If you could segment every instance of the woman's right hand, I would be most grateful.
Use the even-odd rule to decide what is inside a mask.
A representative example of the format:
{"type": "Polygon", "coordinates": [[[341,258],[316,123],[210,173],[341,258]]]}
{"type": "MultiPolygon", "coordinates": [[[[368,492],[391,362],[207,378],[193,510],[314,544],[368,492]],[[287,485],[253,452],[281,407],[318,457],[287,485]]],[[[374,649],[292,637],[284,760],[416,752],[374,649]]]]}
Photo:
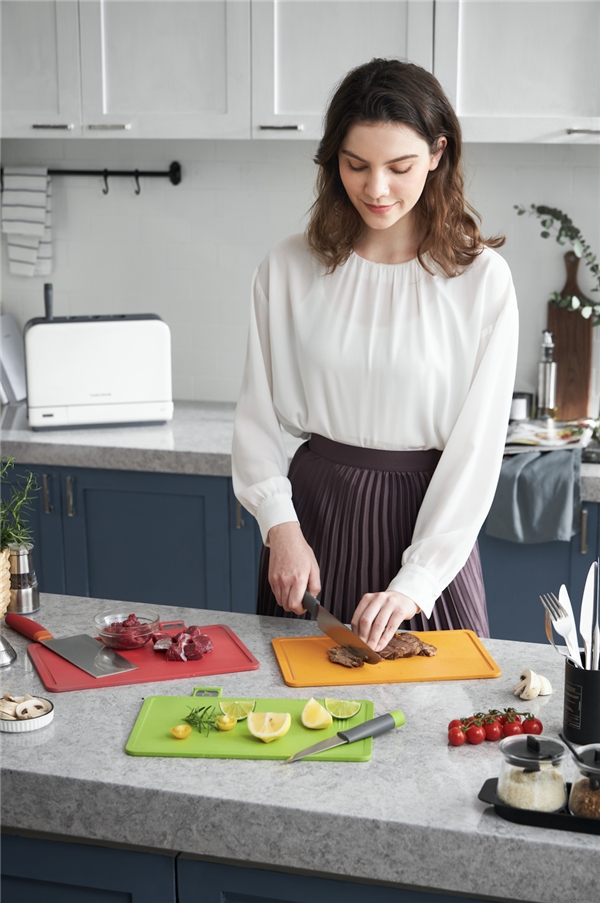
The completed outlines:
{"type": "Polygon", "coordinates": [[[269,569],[269,582],[278,604],[286,610],[301,615],[306,611],[302,605],[302,599],[306,590],[313,595],[317,595],[321,589],[319,566],[312,549],[307,543],[297,522],[285,522],[272,527],[267,535],[270,548],[269,569]]]}

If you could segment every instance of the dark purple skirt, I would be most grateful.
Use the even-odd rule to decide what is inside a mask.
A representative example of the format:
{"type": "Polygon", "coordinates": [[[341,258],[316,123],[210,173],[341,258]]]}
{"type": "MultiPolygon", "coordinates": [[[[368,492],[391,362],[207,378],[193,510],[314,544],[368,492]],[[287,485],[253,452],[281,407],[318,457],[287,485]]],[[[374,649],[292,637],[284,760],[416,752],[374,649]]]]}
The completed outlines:
{"type": "MultiPolygon", "coordinates": [[[[343,623],[348,623],[364,593],[384,591],[400,569],[403,552],[410,545],[417,516],[428,486],[441,455],[439,450],[411,451],[391,451],[361,448],[342,444],[314,434],[294,455],[288,475],[292,484],[294,504],[304,536],[314,552],[320,568],[322,588],[320,602],[343,623]]],[[[413,630],[470,629],[480,636],[489,637],[489,630],[484,585],[477,543],[463,568],[437,600],[430,619],[420,613],[404,625],[413,630]]],[[[299,617],[282,609],[277,603],[268,582],[269,549],[265,547],[261,557],[257,610],[259,614],[283,617],[299,617]]]]}

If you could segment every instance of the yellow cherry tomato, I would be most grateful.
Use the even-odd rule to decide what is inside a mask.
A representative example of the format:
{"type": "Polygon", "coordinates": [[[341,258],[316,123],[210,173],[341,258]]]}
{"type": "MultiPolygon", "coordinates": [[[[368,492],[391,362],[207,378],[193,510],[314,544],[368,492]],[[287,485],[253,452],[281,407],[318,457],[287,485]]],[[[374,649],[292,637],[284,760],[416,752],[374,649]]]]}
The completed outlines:
{"type": "Polygon", "coordinates": [[[171,732],[173,736],[177,739],[185,739],[190,735],[192,731],[192,727],[188,724],[180,724],[171,728],[171,732]]]}
{"type": "Polygon", "coordinates": [[[216,720],[217,726],[220,731],[228,731],[233,729],[237,723],[237,719],[234,717],[226,715],[221,715],[216,720]]]}

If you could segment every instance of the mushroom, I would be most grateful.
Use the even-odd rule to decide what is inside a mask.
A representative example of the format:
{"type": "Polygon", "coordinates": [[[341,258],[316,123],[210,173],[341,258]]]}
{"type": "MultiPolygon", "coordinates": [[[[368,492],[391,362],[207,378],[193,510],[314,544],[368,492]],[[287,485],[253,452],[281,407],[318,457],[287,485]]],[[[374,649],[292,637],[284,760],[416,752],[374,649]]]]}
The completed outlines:
{"type": "Polygon", "coordinates": [[[540,682],[540,691],[539,695],[543,696],[552,694],[553,690],[550,681],[545,677],[541,675],[537,675],[540,682]]]}
{"type": "Polygon", "coordinates": [[[18,719],[26,719],[35,718],[48,712],[52,705],[46,700],[33,697],[18,704],[16,708],[15,714],[18,719]]]}
{"type": "Polygon", "coordinates": [[[518,695],[522,700],[531,700],[535,698],[540,694],[541,688],[541,683],[537,674],[530,669],[524,669],[521,673],[518,683],[514,686],[513,691],[514,695],[518,695]]]}
{"type": "Polygon", "coordinates": [[[17,707],[17,703],[15,702],[4,699],[0,701],[0,717],[5,720],[16,720],[15,712],[17,707]]]}

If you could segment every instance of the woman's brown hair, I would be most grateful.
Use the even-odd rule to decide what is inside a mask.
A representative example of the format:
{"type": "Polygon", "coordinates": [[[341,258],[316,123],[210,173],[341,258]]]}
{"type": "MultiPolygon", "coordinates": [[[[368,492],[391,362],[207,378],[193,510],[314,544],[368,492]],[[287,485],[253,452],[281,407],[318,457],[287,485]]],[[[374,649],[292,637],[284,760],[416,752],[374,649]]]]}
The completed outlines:
{"type": "Polygon", "coordinates": [[[422,194],[415,207],[416,225],[421,237],[417,252],[418,261],[429,273],[434,271],[424,262],[425,253],[447,277],[456,276],[472,263],[485,245],[496,249],[505,243],[505,237],[483,239],[479,229],[480,216],[464,198],[464,181],[461,162],[462,140],[458,118],[436,78],[418,65],[393,59],[374,59],[348,72],[336,90],[326,113],[324,134],[314,159],[319,166],[316,188],[317,194],[306,233],[309,247],[330,273],[347,260],[364,227],[362,218],[347,196],[339,172],[338,152],[350,127],[359,123],[397,123],[411,127],[428,145],[432,154],[436,151],[440,136],[446,137],[447,144],[437,168],[429,172],[422,194]]]}

